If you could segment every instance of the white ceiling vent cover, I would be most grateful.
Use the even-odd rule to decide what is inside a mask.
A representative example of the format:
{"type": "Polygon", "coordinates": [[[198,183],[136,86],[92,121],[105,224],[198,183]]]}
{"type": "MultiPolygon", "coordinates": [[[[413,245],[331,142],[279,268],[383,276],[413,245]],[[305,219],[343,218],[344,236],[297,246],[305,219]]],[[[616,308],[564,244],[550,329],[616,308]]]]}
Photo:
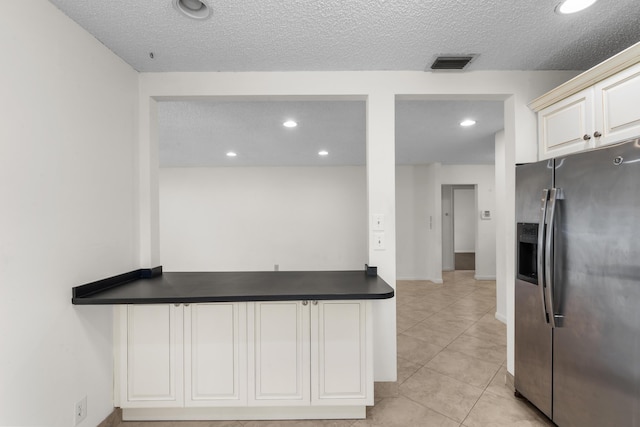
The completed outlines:
{"type": "Polygon", "coordinates": [[[438,55],[434,60],[429,69],[436,71],[460,71],[466,69],[471,62],[479,55],[476,54],[467,54],[463,55],[438,55]]]}

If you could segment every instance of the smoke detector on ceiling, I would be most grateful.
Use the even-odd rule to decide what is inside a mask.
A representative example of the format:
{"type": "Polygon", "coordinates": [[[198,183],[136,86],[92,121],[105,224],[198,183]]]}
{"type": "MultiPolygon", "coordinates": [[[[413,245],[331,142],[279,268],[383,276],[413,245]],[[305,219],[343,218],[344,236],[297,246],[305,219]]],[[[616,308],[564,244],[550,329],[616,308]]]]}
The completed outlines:
{"type": "Polygon", "coordinates": [[[455,55],[437,55],[435,59],[431,65],[427,70],[440,71],[460,71],[466,69],[470,63],[478,57],[478,54],[473,54],[455,55]]]}

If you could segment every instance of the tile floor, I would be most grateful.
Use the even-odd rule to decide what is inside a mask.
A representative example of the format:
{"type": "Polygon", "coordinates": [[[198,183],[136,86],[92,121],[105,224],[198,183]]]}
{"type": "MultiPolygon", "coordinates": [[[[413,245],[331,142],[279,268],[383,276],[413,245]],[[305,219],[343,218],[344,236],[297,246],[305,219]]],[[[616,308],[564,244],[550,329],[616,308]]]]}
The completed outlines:
{"type": "Polygon", "coordinates": [[[494,318],[495,308],[495,281],[474,281],[472,271],[443,272],[444,285],[438,285],[424,281],[398,281],[397,289],[398,381],[393,383],[376,383],[376,406],[368,408],[366,420],[172,422],[122,422],[119,427],[281,427],[291,426],[358,427],[375,426],[396,427],[473,427],[554,426],[545,417],[529,404],[517,399],[505,384],[506,364],[506,326],[494,318]]]}

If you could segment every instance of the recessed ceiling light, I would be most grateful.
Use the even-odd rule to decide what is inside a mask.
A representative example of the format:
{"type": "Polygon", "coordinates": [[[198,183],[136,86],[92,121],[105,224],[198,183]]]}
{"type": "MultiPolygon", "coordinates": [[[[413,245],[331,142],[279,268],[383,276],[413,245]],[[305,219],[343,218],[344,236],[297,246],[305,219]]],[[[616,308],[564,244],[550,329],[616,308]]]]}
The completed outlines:
{"type": "Polygon", "coordinates": [[[176,9],[184,15],[190,18],[199,20],[203,20],[209,18],[211,14],[211,10],[209,6],[202,0],[173,0],[173,4],[176,9]]]}
{"type": "Polygon", "coordinates": [[[230,151],[226,153],[226,156],[231,157],[236,157],[237,155],[238,154],[232,151],[230,151]]]}
{"type": "Polygon", "coordinates": [[[293,120],[288,120],[284,122],[283,125],[284,126],[288,128],[293,128],[297,126],[297,122],[296,122],[293,120]]]}
{"type": "Polygon", "coordinates": [[[581,10],[585,9],[594,4],[598,0],[565,0],[556,6],[555,11],[560,14],[570,14],[581,11],[581,10]]]}
{"type": "Polygon", "coordinates": [[[329,154],[328,151],[324,150],[322,150],[318,152],[318,155],[323,156],[327,156],[329,154]]]}
{"type": "Polygon", "coordinates": [[[465,127],[467,127],[472,126],[476,124],[476,121],[471,119],[466,119],[461,122],[460,121],[460,126],[465,127]]]}

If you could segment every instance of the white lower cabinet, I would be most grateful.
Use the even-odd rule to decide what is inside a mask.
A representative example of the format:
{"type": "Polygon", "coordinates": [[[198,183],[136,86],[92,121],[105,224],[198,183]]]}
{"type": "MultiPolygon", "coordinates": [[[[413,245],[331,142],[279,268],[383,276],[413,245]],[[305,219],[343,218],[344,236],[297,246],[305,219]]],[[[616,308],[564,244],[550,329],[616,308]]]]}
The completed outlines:
{"type": "Polygon", "coordinates": [[[178,305],[171,304],[118,306],[116,318],[116,404],[123,408],[125,419],[137,420],[198,419],[339,418],[364,417],[366,405],[373,405],[373,382],[371,302],[363,300],[330,301],[292,301],[221,303],[178,305]]]}
{"type": "Polygon", "coordinates": [[[246,303],[218,303],[216,304],[193,304],[185,308],[184,373],[184,394],[186,407],[211,406],[245,406],[247,401],[246,384],[246,303]]]}
{"type": "Polygon", "coordinates": [[[299,301],[288,301],[286,302],[257,302],[248,304],[249,370],[249,404],[255,406],[306,405],[310,404],[310,335],[308,302],[306,306],[299,301]]]}
{"type": "Polygon", "coordinates": [[[249,339],[249,403],[254,406],[311,405],[341,406],[345,405],[373,405],[373,379],[371,325],[368,321],[368,301],[292,301],[287,302],[263,302],[249,303],[248,335],[249,339]]]}
{"type": "Polygon", "coordinates": [[[220,303],[216,304],[192,304],[187,306],[170,304],[118,306],[119,347],[116,359],[118,363],[119,393],[120,407],[127,408],[222,406],[246,405],[246,303],[220,303]]]}
{"type": "Polygon", "coordinates": [[[120,407],[182,407],[184,402],[183,395],[182,355],[183,323],[182,308],[171,305],[129,305],[120,307],[119,319],[120,345],[117,357],[120,376],[120,407]]]}
{"type": "Polygon", "coordinates": [[[368,301],[320,301],[311,305],[311,371],[312,393],[311,397],[313,405],[351,405],[356,404],[373,405],[373,360],[372,323],[366,320],[370,317],[368,301]]]}

